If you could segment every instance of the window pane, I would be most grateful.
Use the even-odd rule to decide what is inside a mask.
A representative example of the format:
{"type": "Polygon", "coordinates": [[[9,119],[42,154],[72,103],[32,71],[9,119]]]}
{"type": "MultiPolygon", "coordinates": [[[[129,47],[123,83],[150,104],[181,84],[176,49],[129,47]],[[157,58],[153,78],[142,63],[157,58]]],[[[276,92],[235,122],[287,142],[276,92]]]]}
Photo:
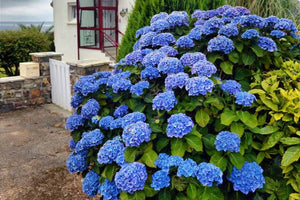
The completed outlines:
{"type": "MultiPolygon", "coordinates": [[[[80,7],[94,7],[95,5],[95,4],[94,0],[79,0],[80,7]]],[[[97,1],[99,0],[95,0],[97,1]]]]}
{"type": "Polygon", "coordinates": [[[99,27],[98,12],[95,10],[80,10],[80,27],[85,28],[94,28],[99,27]]]}
{"type": "Polygon", "coordinates": [[[103,28],[115,28],[116,26],[116,17],[115,10],[103,10],[103,28]]]}
{"type": "Polygon", "coordinates": [[[116,31],[114,30],[105,30],[103,31],[107,34],[104,35],[104,47],[114,46],[115,45],[111,40],[115,41],[116,43],[116,31]],[[109,35],[109,39],[108,37],[109,35]]]}
{"type": "Polygon", "coordinates": [[[116,7],[117,5],[116,4],[116,0],[101,0],[102,4],[102,6],[111,7],[116,7]]]}
{"type": "Polygon", "coordinates": [[[83,47],[90,47],[99,48],[99,31],[91,30],[80,30],[80,46],[83,47]]]}

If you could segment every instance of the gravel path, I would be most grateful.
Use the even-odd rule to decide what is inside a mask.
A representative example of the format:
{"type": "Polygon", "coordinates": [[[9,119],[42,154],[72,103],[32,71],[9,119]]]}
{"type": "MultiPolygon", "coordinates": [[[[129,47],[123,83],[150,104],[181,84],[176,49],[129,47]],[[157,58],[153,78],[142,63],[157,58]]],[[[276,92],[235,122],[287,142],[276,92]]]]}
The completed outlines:
{"type": "Polygon", "coordinates": [[[66,200],[70,199],[74,200],[91,199],[81,192],[81,177],[74,174],[69,174],[65,166],[66,160],[70,152],[68,148],[68,142],[70,138],[68,131],[64,130],[64,122],[67,115],[60,111],[53,104],[44,106],[24,109],[0,114],[0,199],[6,200],[7,199],[11,200],[15,199],[26,200],[38,199],[47,200],[62,199],[66,200]]]}

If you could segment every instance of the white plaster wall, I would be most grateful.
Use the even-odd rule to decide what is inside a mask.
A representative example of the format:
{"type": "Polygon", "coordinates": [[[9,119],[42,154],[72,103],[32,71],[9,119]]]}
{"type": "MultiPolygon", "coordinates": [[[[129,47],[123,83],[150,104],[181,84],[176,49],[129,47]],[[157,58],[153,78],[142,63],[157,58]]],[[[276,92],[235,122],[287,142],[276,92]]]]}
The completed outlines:
{"type": "Polygon", "coordinates": [[[79,51],[80,56],[80,60],[92,59],[93,60],[100,60],[104,62],[106,62],[104,61],[110,62],[109,56],[108,58],[102,51],[93,49],[86,49],[80,48],[79,51]]]}
{"type": "Polygon", "coordinates": [[[73,61],[77,60],[78,57],[77,52],[77,25],[76,21],[69,21],[69,18],[68,3],[75,3],[76,5],[76,0],[53,0],[53,6],[54,28],[54,39],[56,51],[65,54],[62,58],[63,61],[73,61]]]}
{"type": "MultiPolygon", "coordinates": [[[[119,0],[118,11],[118,19],[119,25],[118,23],[119,29],[120,32],[125,33],[128,21],[128,17],[132,10],[135,2],[135,0],[119,0]],[[123,17],[120,15],[120,11],[123,9],[125,9],[128,8],[128,12],[125,17],[123,17]]],[[[120,35],[119,33],[119,43],[121,43],[122,37],[121,33],[120,35]]]]}
{"type": "MultiPolygon", "coordinates": [[[[72,21],[69,21],[69,11],[68,4],[72,3],[76,3],[76,0],[53,0],[53,7],[54,29],[54,39],[56,51],[65,54],[62,58],[63,61],[70,62],[78,60],[77,33],[77,24],[76,20],[72,21]]],[[[128,20],[129,13],[131,12],[134,5],[135,0],[119,0],[118,11],[118,22],[119,30],[123,33],[125,33],[126,28],[128,20]],[[128,8],[128,12],[125,17],[121,17],[119,13],[124,8],[128,8]]],[[[98,50],[80,49],[79,52],[80,56],[80,60],[85,59],[108,59],[105,54],[98,50]]],[[[119,44],[121,41],[123,35],[119,34],[119,44]]]]}

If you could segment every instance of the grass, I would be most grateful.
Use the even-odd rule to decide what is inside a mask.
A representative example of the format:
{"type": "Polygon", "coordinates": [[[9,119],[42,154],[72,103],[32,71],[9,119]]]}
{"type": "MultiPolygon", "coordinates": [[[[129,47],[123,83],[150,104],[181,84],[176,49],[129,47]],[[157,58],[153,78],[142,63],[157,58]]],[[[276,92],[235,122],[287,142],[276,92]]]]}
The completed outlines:
{"type": "Polygon", "coordinates": [[[299,29],[300,27],[300,14],[299,16],[300,7],[297,0],[227,0],[227,4],[234,6],[243,6],[247,8],[251,11],[252,14],[254,14],[258,15],[262,17],[267,17],[272,15],[281,18],[288,18],[294,21],[294,22],[299,29]]]}

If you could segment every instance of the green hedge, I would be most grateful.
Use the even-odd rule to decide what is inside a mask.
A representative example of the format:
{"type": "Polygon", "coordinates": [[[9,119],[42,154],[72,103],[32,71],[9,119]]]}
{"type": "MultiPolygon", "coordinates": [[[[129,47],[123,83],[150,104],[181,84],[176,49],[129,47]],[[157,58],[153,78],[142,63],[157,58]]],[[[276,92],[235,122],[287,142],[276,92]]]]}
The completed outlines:
{"type": "Polygon", "coordinates": [[[192,0],[185,1],[179,0],[136,0],[135,6],[129,16],[127,28],[124,36],[121,42],[118,53],[117,60],[119,60],[132,51],[132,47],[136,41],[135,34],[138,29],[149,24],[152,16],[156,14],[161,12],[165,12],[170,13],[175,10],[183,10],[190,14],[196,9],[207,10],[211,9],[216,8],[224,4],[224,0],[192,0]]]}
{"type": "Polygon", "coordinates": [[[28,53],[37,52],[49,51],[51,43],[47,35],[36,31],[28,30],[23,30],[13,31],[10,30],[6,31],[0,31],[0,68],[3,68],[8,76],[14,76],[19,74],[19,63],[28,61],[32,60],[28,53]]]}

